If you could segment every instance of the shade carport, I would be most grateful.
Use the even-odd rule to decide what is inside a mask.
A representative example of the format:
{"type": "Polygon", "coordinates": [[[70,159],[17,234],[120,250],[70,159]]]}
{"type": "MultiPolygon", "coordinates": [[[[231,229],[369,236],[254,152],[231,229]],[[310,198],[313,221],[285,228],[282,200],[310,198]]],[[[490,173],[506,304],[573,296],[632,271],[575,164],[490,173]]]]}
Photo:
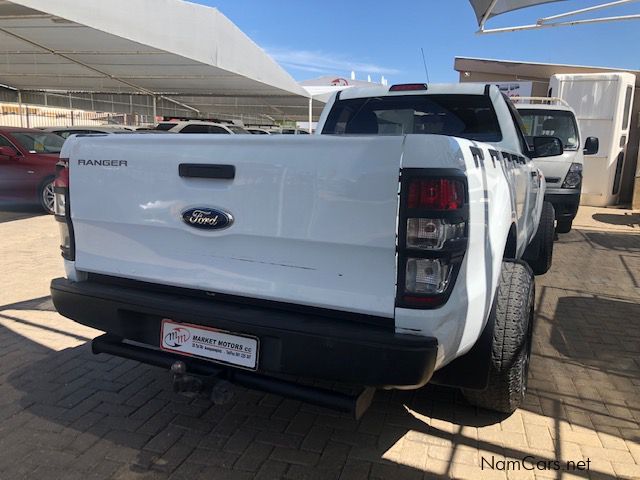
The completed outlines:
{"type": "MultiPolygon", "coordinates": [[[[288,120],[308,120],[309,94],[268,55],[217,9],[177,0],[55,0],[0,0],[0,83],[22,92],[71,92],[105,96],[126,94],[150,96],[159,116],[165,109],[201,116],[213,114],[245,115],[288,120]]],[[[315,116],[323,105],[315,102],[315,116]]]]}

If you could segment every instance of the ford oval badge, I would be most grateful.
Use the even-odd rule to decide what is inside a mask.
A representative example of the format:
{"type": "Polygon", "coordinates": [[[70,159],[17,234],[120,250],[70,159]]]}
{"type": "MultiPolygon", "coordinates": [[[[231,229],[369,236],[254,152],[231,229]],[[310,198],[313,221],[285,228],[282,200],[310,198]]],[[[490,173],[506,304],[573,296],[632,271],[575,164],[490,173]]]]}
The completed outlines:
{"type": "Polygon", "coordinates": [[[195,228],[210,230],[220,230],[228,227],[233,223],[233,219],[232,215],[221,210],[204,207],[199,207],[195,208],[191,208],[182,212],[183,221],[188,225],[195,228]]]}

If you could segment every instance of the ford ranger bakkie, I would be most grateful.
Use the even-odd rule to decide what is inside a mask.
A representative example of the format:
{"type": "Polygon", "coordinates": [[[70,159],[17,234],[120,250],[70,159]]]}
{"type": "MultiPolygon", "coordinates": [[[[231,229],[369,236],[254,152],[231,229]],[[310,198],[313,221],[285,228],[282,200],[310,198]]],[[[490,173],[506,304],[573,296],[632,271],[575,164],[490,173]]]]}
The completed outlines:
{"type": "Polygon", "coordinates": [[[562,154],[562,141],[545,135],[526,141],[521,120],[513,105],[495,86],[406,84],[389,87],[351,88],[335,94],[322,113],[315,136],[166,135],[78,136],[65,142],[55,188],[56,206],[66,277],[53,280],[50,291],[60,314],[106,333],[93,341],[93,352],[112,354],[171,369],[176,389],[213,382],[215,387],[234,382],[362,415],[376,389],[418,389],[430,381],[461,388],[469,403],[507,413],[519,407],[525,393],[533,324],[534,274],[543,274],[551,267],[555,216],[551,205],[543,202],[546,180],[531,158],[562,154]],[[307,379],[326,381],[320,384],[357,386],[356,393],[316,386],[307,379]]]}

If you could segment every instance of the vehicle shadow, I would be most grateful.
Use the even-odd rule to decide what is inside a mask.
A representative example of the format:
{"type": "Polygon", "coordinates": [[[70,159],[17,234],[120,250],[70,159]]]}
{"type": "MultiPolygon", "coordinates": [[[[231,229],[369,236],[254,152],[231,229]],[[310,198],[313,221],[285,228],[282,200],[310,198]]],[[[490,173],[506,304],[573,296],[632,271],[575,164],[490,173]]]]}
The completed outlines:
{"type": "MultiPolygon", "coordinates": [[[[2,318],[18,319],[30,310],[51,311],[48,296],[0,307],[0,375],[4,380],[0,386],[0,469],[9,478],[17,478],[17,468],[29,468],[55,479],[90,471],[96,478],[195,478],[211,469],[230,478],[252,478],[258,470],[272,469],[271,478],[284,478],[286,465],[288,478],[339,478],[348,474],[365,478],[446,478],[460,475],[456,469],[478,465],[480,455],[520,459],[533,453],[528,446],[482,435],[483,428],[499,429],[510,418],[470,407],[456,390],[431,385],[418,391],[380,391],[366,415],[357,422],[348,416],[281,397],[238,387],[233,402],[216,407],[208,399],[173,394],[167,371],[119,358],[92,354],[89,343],[55,352],[3,325],[2,318]]],[[[563,423],[591,429],[614,422],[622,438],[637,441],[637,426],[630,428],[638,409],[638,328],[640,305],[603,298],[561,297],[553,317],[538,319],[536,336],[548,338],[535,344],[528,400],[516,416],[532,413],[548,418],[556,435],[555,453],[534,450],[535,459],[551,461],[566,455],[562,448],[563,423]],[[610,381],[616,397],[602,398],[603,391],[587,380],[610,381]],[[609,312],[616,312],[617,318],[608,318],[609,312]],[[549,382],[550,372],[557,381],[549,382]],[[630,421],[624,412],[633,413],[630,421]]],[[[571,472],[578,477],[616,478],[594,467],[590,472],[571,472]]],[[[43,323],[43,334],[56,329],[43,323]]]]}
{"type": "Polygon", "coordinates": [[[629,234],[620,234],[616,235],[608,232],[584,231],[580,231],[580,234],[590,243],[594,250],[609,250],[620,251],[630,253],[640,253],[640,241],[637,241],[640,237],[632,232],[629,234]]]}
{"type": "Polygon", "coordinates": [[[0,201],[0,223],[4,223],[19,220],[40,216],[47,215],[40,206],[36,205],[20,204],[0,201]]]}
{"type": "Polygon", "coordinates": [[[621,215],[601,213],[596,213],[591,216],[596,221],[609,224],[614,225],[628,226],[636,228],[640,228],[640,213],[629,213],[625,212],[621,215]]]}

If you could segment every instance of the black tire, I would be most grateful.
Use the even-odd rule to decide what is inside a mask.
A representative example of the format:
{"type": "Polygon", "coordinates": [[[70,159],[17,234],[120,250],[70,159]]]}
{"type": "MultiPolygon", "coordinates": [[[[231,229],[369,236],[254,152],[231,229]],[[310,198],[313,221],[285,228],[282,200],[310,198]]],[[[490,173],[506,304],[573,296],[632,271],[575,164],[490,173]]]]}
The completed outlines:
{"type": "Polygon", "coordinates": [[[54,177],[50,177],[43,180],[38,189],[38,198],[40,205],[45,212],[50,214],[54,214],[53,203],[53,183],[55,179],[54,177]]]}
{"type": "Polygon", "coordinates": [[[494,324],[494,330],[492,342],[488,381],[487,389],[479,390],[462,389],[463,393],[468,402],[478,407],[503,413],[512,413],[522,404],[526,391],[533,326],[535,283],[531,270],[521,262],[503,261],[501,275],[492,312],[494,324]]]}
{"type": "Polygon", "coordinates": [[[569,219],[571,220],[559,220],[557,221],[556,230],[557,233],[565,234],[570,232],[572,228],[573,219],[569,219]]]}
{"type": "Polygon", "coordinates": [[[525,258],[535,275],[541,275],[546,273],[551,268],[552,262],[555,232],[555,212],[552,204],[544,201],[538,229],[536,235],[525,253],[525,258]],[[537,252],[530,252],[529,249],[537,250],[537,252]]]}

